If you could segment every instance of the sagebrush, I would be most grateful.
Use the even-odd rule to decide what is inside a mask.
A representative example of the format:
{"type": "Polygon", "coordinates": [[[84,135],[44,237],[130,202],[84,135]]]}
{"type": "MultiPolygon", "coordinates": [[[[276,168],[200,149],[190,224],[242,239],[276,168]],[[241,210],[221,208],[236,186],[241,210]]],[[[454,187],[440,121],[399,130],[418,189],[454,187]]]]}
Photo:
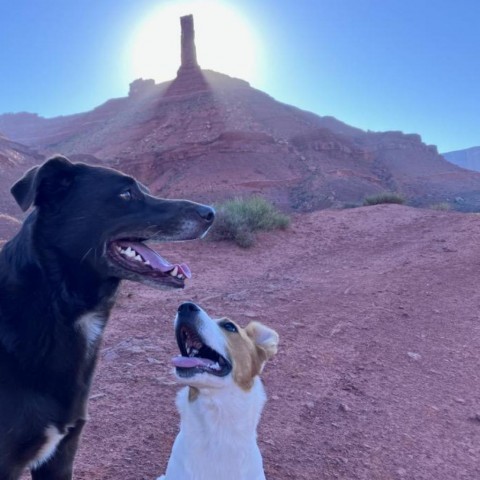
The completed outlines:
{"type": "Polygon", "coordinates": [[[405,198],[399,194],[391,192],[385,192],[379,194],[366,197],[363,202],[363,206],[368,206],[382,204],[405,204],[405,198]]]}
{"type": "Polygon", "coordinates": [[[247,199],[237,198],[216,206],[216,218],[208,238],[215,240],[228,240],[233,241],[243,248],[247,248],[253,245],[255,241],[255,234],[259,231],[266,231],[278,229],[286,229],[290,223],[289,217],[281,212],[270,202],[260,197],[251,197],[247,199]]]}

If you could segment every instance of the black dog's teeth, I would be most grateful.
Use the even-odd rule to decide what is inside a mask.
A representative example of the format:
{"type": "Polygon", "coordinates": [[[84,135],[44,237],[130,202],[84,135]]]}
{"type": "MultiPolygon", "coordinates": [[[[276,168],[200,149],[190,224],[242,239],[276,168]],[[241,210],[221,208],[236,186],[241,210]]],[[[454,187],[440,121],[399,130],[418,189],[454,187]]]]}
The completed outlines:
{"type": "Polygon", "coordinates": [[[122,255],[132,260],[134,260],[149,266],[150,262],[143,259],[144,258],[133,249],[130,246],[128,247],[117,246],[117,251],[122,255]]]}
{"type": "MultiPolygon", "coordinates": [[[[144,259],[141,255],[132,248],[130,246],[126,247],[118,245],[116,245],[116,249],[118,253],[127,259],[131,261],[135,261],[143,265],[147,266],[152,267],[149,261],[144,259]]],[[[171,270],[166,273],[173,277],[180,279],[184,279],[185,275],[179,272],[178,266],[176,266],[171,270]]]]}

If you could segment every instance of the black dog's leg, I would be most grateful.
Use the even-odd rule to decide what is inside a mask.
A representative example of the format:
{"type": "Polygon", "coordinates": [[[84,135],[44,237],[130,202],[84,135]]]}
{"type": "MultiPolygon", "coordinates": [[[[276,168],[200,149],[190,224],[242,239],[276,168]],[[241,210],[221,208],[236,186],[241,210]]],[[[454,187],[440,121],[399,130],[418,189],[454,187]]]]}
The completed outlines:
{"type": "Polygon", "coordinates": [[[85,420],[78,420],[74,427],[70,428],[69,433],[62,440],[58,446],[53,457],[48,460],[47,462],[31,472],[33,480],[71,480],[73,472],[73,462],[80,438],[81,432],[85,423],[85,420]]]}

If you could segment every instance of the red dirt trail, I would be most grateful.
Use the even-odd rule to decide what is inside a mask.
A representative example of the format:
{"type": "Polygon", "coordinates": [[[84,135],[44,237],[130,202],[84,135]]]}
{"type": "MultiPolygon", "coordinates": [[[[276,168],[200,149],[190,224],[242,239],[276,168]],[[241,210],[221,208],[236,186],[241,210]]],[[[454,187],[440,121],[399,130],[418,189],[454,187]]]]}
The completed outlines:
{"type": "Polygon", "coordinates": [[[480,215],[420,210],[392,204],[339,211],[321,211],[295,217],[290,230],[261,235],[255,247],[245,251],[229,243],[196,242],[165,246],[161,250],[171,261],[188,261],[194,276],[184,291],[160,291],[132,283],[124,283],[106,333],[90,401],[90,417],[76,461],[76,480],[151,480],[163,472],[179,424],[173,401],[178,388],[171,373],[169,358],[177,353],[172,323],[179,302],[195,300],[213,316],[229,316],[244,325],[254,318],[278,330],[281,341],[278,356],[267,365],[263,376],[269,398],[259,427],[259,440],[268,480],[308,479],[383,480],[471,480],[480,478],[480,331],[478,290],[480,215]]]}

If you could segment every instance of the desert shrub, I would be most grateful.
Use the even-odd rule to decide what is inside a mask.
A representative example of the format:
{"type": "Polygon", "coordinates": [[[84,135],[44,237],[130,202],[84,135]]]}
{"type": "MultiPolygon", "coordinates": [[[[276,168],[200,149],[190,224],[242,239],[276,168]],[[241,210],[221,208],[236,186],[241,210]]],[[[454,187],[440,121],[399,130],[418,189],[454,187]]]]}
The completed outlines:
{"type": "Polygon", "coordinates": [[[379,194],[366,197],[363,202],[363,206],[368,206],[382,204],[404,204],[406,199],[399,194],[391,192],[385,192],[379,194]]]}
{"type": "Polygon", "coordinates": [[[216,218],[214,224],[208,237],[212,240],[228,240],[233,241],[243,248],[249,248],[255,243],[255,233],[259,231],[266,231],[278,229],[285,229],[289,226],[290,220],[288,216],[280,212],[268,201],[260,197],[253,197],[246,199],[233,199],[216,206],[216,218]]]}
{"type": "Polygon", "coordinates": [[[451,204],[447,202],[439,202],[441,203],[434,204],[430,206],[431,209],[439,211],[449,211],[453,210],[453,208],[451,204]]]}

